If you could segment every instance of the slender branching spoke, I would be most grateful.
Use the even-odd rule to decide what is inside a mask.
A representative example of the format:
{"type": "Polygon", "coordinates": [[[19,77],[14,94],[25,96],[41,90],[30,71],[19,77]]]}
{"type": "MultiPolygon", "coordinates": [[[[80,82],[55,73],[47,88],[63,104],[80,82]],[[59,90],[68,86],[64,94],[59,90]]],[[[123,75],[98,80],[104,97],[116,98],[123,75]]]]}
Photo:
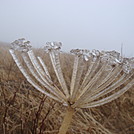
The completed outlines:
{"type": "MultiPolygon", "coordinates": [[[[78,100],[80,100],[81,102],[81,98],[83,101],[83,97],[86,98],[84,97],[86,93],[87,94],[89,91],[89,89],[90,91],[95,82],[99,79],[101,74],[102,74],[104,69],[105,69],[106,64],[103,64],[103,67],[102,65],[98,71],[94,76],[89,82],[86,86],[81,92],[81,93],[77,99],[78,100]]],[[[79,102],[80,101],[78,101],[78,102],[79,102]]]]}
{"type": "Polygon", "coordinates": [[[118,78],[122,70],[120,67],[119,69],[115,69],[112,76],[110,77],[111,78],[106,81],[103,82],[105,83],[103,83],[96,88],[94,90],[94,88],[89,90],[89,93],[86,92],[85,94],[74,103],[73,107],[75,107],[81,103],[84,102],[82,101],[89,98],[90,100],[90,96],[93,94],[96,94],[100,92],[101,91],[102,91],[108,86],[115,81],[116,78],[117,80],[117,76],[118,78]]]}
{"type": "Polygon", "coordinates": [[[70,93],[71,97],[74,91],[76,80],[78,70],[78,66],[80,57],[76,56],[75,55],[74,62],[74,63],[72,75],[70,89],[70,93]]]}
{"type": "Polygon", "coordinates": [[[23,53],[21,54],[24,61],[26,65],[29,70],[29,71],[31,74],[32,75],[36,78],[37,81],[41,82],[41,78],[40,77],[36,71],[36,70],[31,63],[30,59],[27,57],[26,53],[23,53]]]}
{"type": "Polygon", "coordinates": [[[69,97],[69,95],[67,87],[64,79],[63,74],[61,70],[61,68],[59,58],[59,53],[57,52],[50,52],[50,54],[49,52],[50,56],[54,70],[58,79],[63,91],[65,94],[68,99],[69,97]]]}
{"type": "MultiPolygon", "coordinates": [[[[65,99],[65,97],[63,93],[57,88],[59,87],[55,87],[52,85],[54,85],[52,81],[49,79],[49,81],[42,75],[46,75],[43,73],[43,71],[37,61],[32,51],[28,51],[28,55],[32,63],[36,70],[36,71],[40,77],[40,79],[38,79],[40,83],[48,89],[49,89],[49,91],[53,93],[58,97],[62,97],[60,98],[65,99]]],[[[35,78],[37,75],[34,75],[35,78]]]]}
{"type": "Polygon", "coordinates": [[[89,66],[86,74],[83,80],[81,85],[80,86],[77,90],[75,101],[76,99],[77,101],[80,96],[81,95],[83,94],[81,92],[82,90],[86,84],[85,84],[87,80],[88,82],[91,77],[89,77],[90,74],[92,70],[94,65],[96,62],[95,61],[91,61],[90,65],[89,66]]]}
{"type": "Polygon", "coordinates": [[[62,81],[61,82],[63,89],[64,90],[65,90],[66,97],[69,98],[69,90],[68,89],[64,78],[63,75],[60,62],[60,54],[55,52],[54,53],[55,57],[55,61],[57,69],[58,75],[59,73],[59,79],[60,77],[62,81]]]}
{"type": "Polygon", "coordinates": [[[134,79],[132,80],[130,80],[132,81],[128,83],[125,87],[121,89],[117,92],[113,94],[112,95],[102,99],[98,101],[92,102],[88,104],[89,103],[81,105],[80,107],[83,108],[88,108],[100,106],[110,102],[116,99],[122,95],[123,94],[134,85],[134,79]]]}
{"type": "Polygon", "coordinates": [[[78,100],[74,103],[73,107],[74,107],[82,103],[83,101],[84,99],[85,101],[85,97],[88,96],[89,99],[89,95],[91,94],[89,94],[91,91],[92,87],[98,80],[99,79],[100,79],[101,74],[102,74],[104,69],[105,69],[106,64],[104,64],[98,71],[88,84],[83,90],[84,92],[81,93],[77,99],[78,100]]]}
{"type": "MultiPolygon", "coordinates": [[[[94,77],[96,74],[97,71],[98,73],[98,68],[100,65],[100,61],[101,60],[97,59],[95,64],[94,65],[90,74],[89,75],[87,80],[84,85],[82,90],[83,90],[82,92],[84,92],[84,89],[86,89],[86,87],[88,87],[90,83],[90,82],[94,77]]],[[[100,69],[100,68],[99,67],[99,69],[100,69]]]]}
{"type": "Polygon", "coordinates": [[[50,80],[51,78],[51,77],[46,66],[41,57],[36,57],[40,60],[39,61],[41,64],[45,72],[45,73],[49,78],[50,80]]]}
{"type": "MultiPolygon", "coordinates": [[[[98,96],[98,94],[102,95],[100,97],[105,95],[106,94],[112,91],[113,90],[114,90],[119,86],[121,86],[118,84],[122,83],[122,80],[126,81],[124,80],[126,79],[124,79],[126,75],[127,74],[123,74],[119,79],[118,77],[118,80],[115,81],[114,84],[110,85],[106,85],[109,87],[107,89],[106,87],[104,88],[105,87],[98,89],[100,88],[97,89],[96,87],[96,90],[92,89],[93,90],[89,90],[89,92],[84,93],[84,94],[76,103],[75,105],[74,103],[74,106],[79,105],[83,103],[86,103],[92,101],[90,100],[94,100],[93,97],[94,99],[94,95],[95,97],[97,93],[98,96]],[[105,94],[104,93],[105,91],[105,94]]],[[[117,79],[117,75],[118,76],[117,74],[116,79],[117,79]]],[[[109,84],[111,84],[110,82],[109,84]]],[[[97,100],[97,97],[96,98],[97,100]]]]}
{"type": "Polygon", "coordinates": [[[46,74],[45,73],[38,62],[32,50],[31,50],[27,52],[29,57],[32,62],[34,67],[38,69],[41,74],[45,76],[46,74]]]}
{"type": "Polygon", "coordinates": [[[41,67],[36,58],[32,50],[30,50],[29,52],[28,50],[28,55],[33,65],[36,70],[36,71],[42,79],[44,82],[49,82],[50,84],[54,83],[49,79],[47,79],[46,75],[47,76],[41,67]]]}
{"type": "Polygon", "coordinates": [[[108,80],[104,80],[104,82],[103,82],[99,85],[96,87],[92,89],[92,94],[97,94],[98,93],[107,87],[114,82],[117,78],[118,77],[121,75],[122,69],[121,68],[119,69],[114,70],[113,75],[110,75],[112,76],[107,79],[108,80]]]}
{"type": "Polygon", "coordinates": [[[118,69],[121,69],[122,72],[122,69],[120,68],[119,67],[118,65],[116,66],[112,69],[110,71],[106,77],[105,76],[104,81],[103,79],[99,85],[97,85],[97,89],[98,88],[105,85],[107,82],[116,77],[114,76],[119,72],[121,71],[118,69]]]}
{"type": "MultiPolygon", "coordinates": [[[[89,68],[83,82],[81,87],[82,91],[84,87],[85,88],[87,84],[88,84],[92,77],[95,72],[100,64],[99,65],[100,61],[98,58],[93,62],[95,63],[91,63],[91,67],[89,67],[89,68]]],[[[83,90],[83,92],[84,92],[84,91],[83,90]]]]}
{"type": "Polygon", "coordinates": [[[105,68],[106,64],[105,64],[101,67],[100,68],[98,71],[97,73],[96,71],[96,74],[94,76],[89,82],[83,90],[89,91],[88,90],[100,77],[100,76],[103,72],[105,68]]]}
{"type": "Polygon", "coordinates": [[[64,103],[62,101],[53,95],[43,90],[42,91],[42,87],[41,89],[40,86],[33,81],[33,80],[26,71],[23,67],[21,63],[17,57],[14,51],[14,50],[11,49],[9,50],[16,64],[22,73],[30,84],[32,85],[38,90],[44,94],[45,94],[51,98],[55,100],[64,103]]]}
{"type": "Polygon", "coordinates": [[[58,91],[57,93],[57,89],[46,81],[43,81],[36,71],[35,70],[31,63],[30,62],[27,56],[25,55],[23,54],[25,53],[21,53],[24,55],[22,56],[28,68],[31,73],[36,79],[40,84],[41,84],[53,94],[59,98],[60,100],[60,97],[61,97],[62,97],[63,100],[63,97],[64,96],[60,96],[60,95],[58,91]]]}
{"type": "Polygon", "coordinates": [[[72,104],[75,102],[77,97],[79,93],[80,86],[80,82],[83,71],[84,66],[83,65],[83,58],[80,58],[79,66],[79,70],[77,72],[75,83],[75,84],[73,92],[71,101],[74,102],[72,104]]]}
{"type": "Polygon", "coordinates": [[[130,79],[133,74],[132,75],[125,77],[124,78],[125,75],[121,77],[123,78],[121,78],[116,82],[107,88],[95,95],[92,95],[89,100],[88,100],[85,102],[82,103],[88,103],[86,102],[92,101],[96,99],[100,99],[99,98],[104,96],[109,93],[112,92],[122,85],[124,83],[130,79]]]}
{"type": "Polygon", "coordinates": [[[95,61],[91,61],[90,65],[89,66],[86,74],[84,78],[81,86],[82,89],[84,85],[85,87],[84,83],[85,84],[87,80],[88,79],[90,78],[88,77],[92,70],[94,65],[96,62],[95,61]]]}
{"type": "Polygon", "coordinates": [[[127,75],[124,75],[126,74],[122,75],[121,79],[120,77],[119,80],[115,82],[115,83],[111,85],[107,88],[103,90],[95,95],[91,95],[93,96],[89,95],[89,98],[87,98],[84,100],[83,101],[83,105],[85,103],[92,102],[94,100],[99,99],[99,98],[104,96],[109,93],[112,92],[122,85],[124,83],[130,79],[133,74],[125,76],[127,75]]]}
{"type": "Polygon", "coordinates": [[[45,64],[41,58],[42,57],[36,57],[38,58],[40,62],[43,67],[46,74],[51,81],[52,85],[54,85],[54,86],[57,90],[60,95],[65,99],[65,96],[60,90],[57,86],[58,85],[56,85],[52,82],[51,77],[45,64]]]}
{"type": "Polygon", "coordinates": [[[59,93],[55,87],[50,84],[48,83],[50,82],[48,82],[40,77],[41,76],[37,74],[39,73],[35,72],[35,70],[31,63],[30,62],[30,61],[27,56],[23,53],[22,52],[23,56],[22,56],[28,68],[31,73],[41,85],[42,85],[47,89],[53,94],[59,98],[61,97],[63,100],[64,96],[63,96],[59,93]]]}

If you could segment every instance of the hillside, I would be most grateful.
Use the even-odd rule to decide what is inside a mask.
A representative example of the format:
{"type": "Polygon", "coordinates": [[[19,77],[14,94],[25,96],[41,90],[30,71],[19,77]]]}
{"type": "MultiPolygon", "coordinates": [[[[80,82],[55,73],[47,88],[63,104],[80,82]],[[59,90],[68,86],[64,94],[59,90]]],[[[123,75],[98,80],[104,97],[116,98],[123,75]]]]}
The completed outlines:
{"type": "Polygon", "coordinates": [[[9,46],[10,46],[10,43],[0,41],[0,46],[4,46],[2,47],[6,46],[4,47],[9,46]]]}
{"type": "MultiPolygon", "coordinates": [[[[8,51],[9,44],[0,42],[0,133],[3,134],[20,134],[18,133],[25,134],[57,134],[60,126],[63,119],[65,108],[59,103],[53,100],[42,94],[29,84],[20,72],[17,67],[8,51]]],[[[134,110],[134,87],[133,87],[123,95],[119,98],[112,102],[96,108],[86,109],[77,109],[75,116],[73,117],[73,121],[67,134],[105,134],[110,133],[117,134],[134,134],[134,118],[133,114],[134,110]]],[[[64,72],[67,71],[69,76],[71,71],[72,61],[68,54],[66,54],[61,58],[62,61],[62,65],[64,72]]],[[[50,73],[54,76],[53,71],[50,64],[48,55],[40,50],[36,50],[36,55],[40,54],[43,57],[45,57],[45,59],[48,64],[50,73]]]]}

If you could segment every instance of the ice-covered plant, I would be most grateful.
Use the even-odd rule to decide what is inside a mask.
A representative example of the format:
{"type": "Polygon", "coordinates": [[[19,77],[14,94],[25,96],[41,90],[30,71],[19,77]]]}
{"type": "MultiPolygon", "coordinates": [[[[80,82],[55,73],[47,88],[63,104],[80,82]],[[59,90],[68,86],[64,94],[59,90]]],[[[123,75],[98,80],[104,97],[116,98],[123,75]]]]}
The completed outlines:
{"type": "MultiPolygon", "coordinates": [[[[25,41],[25,39],[18,39],[12,43],[12,48],[9,50],[12,56],[18,67],[25,77],[29,83],[33,85],[39,91],[53,99],[61,103],[68,108],[62,124],[59,131],[59,134],[65,134],[67,131],[73,115],[76,108],[90,108],[100,106],[107,103],[112,101],[119,97],[129,89],[133,86],[134,82],[133,76],[134,76],[133,72],[134,66],[134,58],[125,58],[121,57],[119,53],[115,51],[105,51],[91,50],[93,51],[78,49],[74,49],[69,52],[74,58],[73,68],[72,75],[70,83],[68,88],[62,70],[60,60],[60,51],[62,44],[59,42],[48,42],[44,48],[45,51],[49,54],[52,64],[54,70],[61,88],[55,84],[51,78],[51,76],[44,61],[41,57],[36,57],[33,52],[30,45],[30,41],[25,41]],[[20,54],[23,59],[25,66],[19,59],[20,54]]],[[[66,72],[65,73],[66,76],[66,72]]]]}

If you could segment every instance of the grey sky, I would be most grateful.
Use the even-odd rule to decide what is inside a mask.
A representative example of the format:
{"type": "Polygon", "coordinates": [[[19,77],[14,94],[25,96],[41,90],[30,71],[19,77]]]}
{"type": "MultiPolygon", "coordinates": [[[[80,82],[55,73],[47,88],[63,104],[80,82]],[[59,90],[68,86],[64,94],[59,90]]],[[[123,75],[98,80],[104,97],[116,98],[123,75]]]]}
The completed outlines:
{"type": "Polygon", "coordinates": [[[61,41],[63,44],[63,50],[68,51],[73,48],[81,48],[105,50],[115,50],[120,51],[122,42],[123,44],[123,53],[127,56],[134,56],[134,0],[0,0],[0,41],[7,42],[11,42],[19,38],[23,37],[31,41],[34,46],[41,47],[48,41],[61,41]]]}

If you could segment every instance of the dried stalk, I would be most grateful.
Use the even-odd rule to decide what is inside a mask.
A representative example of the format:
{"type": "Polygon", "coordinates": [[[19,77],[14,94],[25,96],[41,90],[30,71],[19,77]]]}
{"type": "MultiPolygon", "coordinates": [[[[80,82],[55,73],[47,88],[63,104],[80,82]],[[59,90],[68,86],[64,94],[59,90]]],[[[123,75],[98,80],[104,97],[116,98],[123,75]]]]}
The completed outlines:
{"type": "Polygon", "coordinates": [[[73,116],[75,110],[69,106],[67,109],[67,111],[65,115],[64,119],[61,126],[59,130],[59,133],[57,134],[66,134],[67,131],[72,120],[72,116],[73,116]]]}

